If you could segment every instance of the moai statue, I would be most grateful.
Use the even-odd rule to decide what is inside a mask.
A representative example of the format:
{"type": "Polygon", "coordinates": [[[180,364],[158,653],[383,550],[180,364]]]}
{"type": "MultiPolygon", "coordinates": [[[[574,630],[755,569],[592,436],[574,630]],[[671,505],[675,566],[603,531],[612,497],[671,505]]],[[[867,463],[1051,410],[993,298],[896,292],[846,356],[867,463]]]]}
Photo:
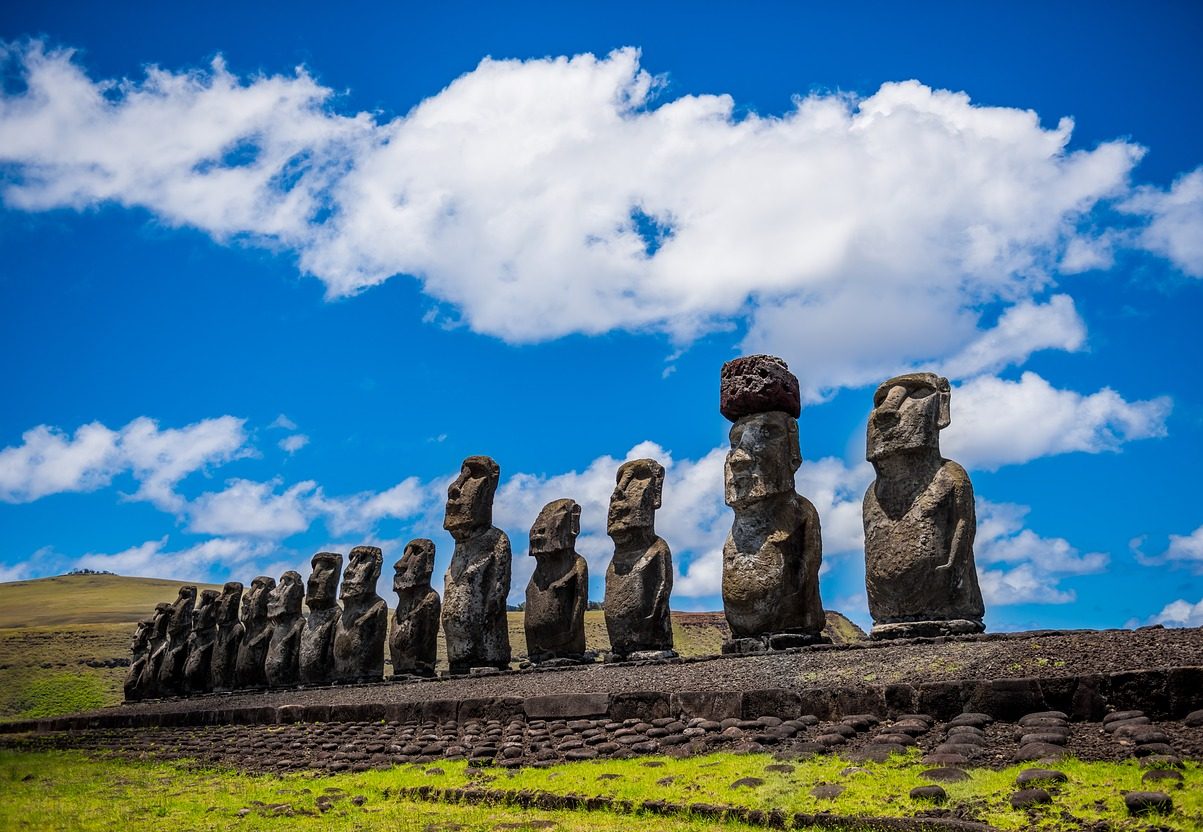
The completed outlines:
{"type": "Polygon", "coordinates": [[[270,593],[276,586],[275,580],[267,576],[258,576],[252,580],[251,587],[242,597],[242,619],[244,635],[239,648],[235,669],[235,688],[260,688],[266,686],[265,661],[270,642],[272,631],[268,618],[268,606],[270,593]]]}
{"type": "Polygon", "coordinates": [[[441,602],[438,593],[430,586],[434,567],[435,545],[430,539],[414,539],[406,545],[402,558],[394,564],[393,590],[399,597],[389,644],[394,676],[434,676],[440,622],[441,602]]]}
{"type": "Polygon", "coordinates": [[[445,579],[442,619],[451,673],[467,673],[473,668],[508,669],[511,657],[506,610],[511,574],[511,545],[506,533],[492,525],[492,503],[501,472],[497,463],[487,456],[471,456],[464,460],[459,477],[449,486],[444,527],[457,542],[445,579]]]}
{"type": "Polygon", "coordinates": [[[734,359],[723,366],[721,374],[721,413],[734,423],[729,433],[731,448],[726,458],[724,479],[725,501],[734,511],[734,525],[724,545],[722,587],[725,614],[733,639],[722,647],[725,653],[757,652],[828,641],[820,635],[826,621],[817,584],[822,552],[819,516],[811,501],[795,492],[794,475],[802,462],[796,417],[801,413],[798,381],[781,359],[763,354],[734,359]]]}
{"type": "Polygon", "coordinates": [[[269,594],[267,614],[271,627],[271,635],[264,665],[265,678],[269,687],[289,687],[297,684],[299,677],[299,657],[302,634],[305,623],[301,609],[305,588],[299,573],[289,570],[284,573],[276,586],[269,594]]]}
{"type": "Polygon", "coordinates": [[[382,566],[382,552],[378,547],[358,546],[351,550],[340,593],[343,609],[336,625],[333,651],[335,680],[343,683],[378,681],[383,678],[384,645],[388,634],[388,612],[386,602],[375,592],[382,566]]]}
{"type": "Polygon", "coordinates": [[[913,373],[892,378],[877,387],[867,429],[867,456],[878,476],[866,492],[863,505],[867,588],[870,612],[874,620],[872,638],[930,636],[983,632],[984,607],[974,562],[973,543],[976,529],[974,495],[969,477],[961,465],[941,457],[938,432],[950,424],[950,389],[948,380],[931,373],[913,373]]]}
{"type": "Polygon", "coordinates": [[[588,602],[588,569],[585,559],[575,552],[575,542],[580,530],[581,507],[570,498],[551,501],[542,509],[530,531],[529,556],[536,558],[536,566],[526,589],[524,624],[528,659],[535,664],[559,659],[580,662],[587,660],[584,624],[584,615],[588,602]]]}
{"type": "Polygon", "coordinates": [[[663,466],[651,459],[637,459],[626,462],[619,467],[608,510],[607,531],[615,545],[615,551],[606,573],[603,609],[612,652],[616,659],[675,657],[669,602],[673,581],[671,552],[666,542],[654,533],[655,512],[661,505],[665,472],[663,466]]]}
{"type": "Polygon", "coordinates": [[[188,652],[188,640],[197,591],[195,586],[180,587],[176,602],[172,606],[167,628],[167,642],[160,667],[158,679],[160,695],[177,695],[184,692],[185,680],[184,676],[188,652]]]}
{"type": "Polygon", "coordinates": [[[184,690],[189,693],[202,693],[211,690],[211,667],[216,638],[216,628],[219,592],[207,589],[201,592],[199,601],[192,614],[192,626],[188,638],[188,650],[184,673],[184,690]]]}
{"type": "Polygon", "coordinates": [[[131,646],[131,663],[124,681],[124,697],[126,701],[133,701],[143,698],[143,692],[140,686],[144,670],[150,656],[151,636],[153,632],[153,621],[149,619],[138,622],[131,646]]]}
{"type": "Polygon", "coordinates": [[[306,685],[325,685],[331,683],[334,668],[333,649],[334,637],[341,611],[338,602],[338,585],[342,569],[343,557],[340,553],[320,552],[313,556],[311,563],[312,570],[307,583],[305,602],[309,609],[309,615],[305,622],[300,645],[300,682],[306,685]]]}
{"type": "Polygon", "coordinates": [[[226,691],[232,689],[235,683],[235,671],[239,649],[245,633],[239,615],[243,593],[243,585],[235,580],[224,584],[218,603],[217,630],[211,665],[211,689],[217,691],[226,691]]]}
{"type": "Polygon", "coordinates": [[[167,630],[172,612],[172,605],[167,603],[158,603],[155,608],[151,621],[147,660],[144,665],[138,685],[138,689],[142,699],[160,696],[158,680],[159,674],[168,645],[167,630]]]}

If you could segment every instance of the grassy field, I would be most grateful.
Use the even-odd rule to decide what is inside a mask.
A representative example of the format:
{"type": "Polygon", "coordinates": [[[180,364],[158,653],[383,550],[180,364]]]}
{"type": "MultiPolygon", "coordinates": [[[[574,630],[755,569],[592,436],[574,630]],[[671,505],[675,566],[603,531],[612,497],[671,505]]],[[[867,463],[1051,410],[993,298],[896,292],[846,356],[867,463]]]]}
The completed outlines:
{"type": "MultiPolygon", "coordinates": [[[[125,623],[130,625],[151,615],[157,603],[174,601],[183,582],[151,578],[140,578],[101,574],[67,575],[33,580],[0,583],[0,629],[83,624],[125,623]]],[[[198,590],[222,588],[214,585],[197,584],[198,590]]]]}
{"type": "MultiPolygon", "coordinates": [[[[251,775],[178,763],[92,759],[76,753],[49,752],[29,753],[0,752],[0,828],[7,830],[197,829],[298,830],[316,829],[459,830],[546,829],[571,830],[683,830],[745,827],[687,815],[667,817],[610,810],[549,811],[416,800],[404,796],[403,789],[426,785],[447,788],[474,786],[512,793],[524,791],[642,801],[653,799],[683,804],[704,803],[812,814],[824,811],[847,816],[910,817],[932,806],[908,797],[911,787],[925,784],[916,756],[898,756],[884,763],[854,765],[829,755],[784,766],[767,755],[718,754],[684,759],[654,758],[564,764],[551,769],[477,770],[460,761],[343,775],[251,775]],[[844,788],[835,798],[816,797],[811,791],[819,785],[844,788]]],[[[1170,790],[1175,806],[1171,813],[1140,819],[1127,818],[1120,791],[1140,789],[1142,771],[1133,763],[1087,763],[1070,760],[1053,765],[1067,775],[1070,782],[1054,793],[1053,803],[1033,810],[1015,810],[1009,804],[1019,766],[1000,771],[974,770],[966,782],[944,784],[955,812],[1006,830],[1077,830],[1105,820],[1111,830],[1165,829],[1183,832],[1203,828],[1203,774],[1197,764],[1187,764],[1184,787],[1170,790]]]]}

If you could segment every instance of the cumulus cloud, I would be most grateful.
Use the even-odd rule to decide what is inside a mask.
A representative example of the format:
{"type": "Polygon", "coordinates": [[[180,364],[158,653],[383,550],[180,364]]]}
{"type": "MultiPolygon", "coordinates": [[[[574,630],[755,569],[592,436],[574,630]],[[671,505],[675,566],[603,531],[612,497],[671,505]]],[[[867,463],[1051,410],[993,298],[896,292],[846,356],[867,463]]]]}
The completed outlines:
{"type": "MultiPolygon", "coordinates": [[[[146,208],[166,222],[200,228],[218,239],[245,238],[295,253],[303,270],[323,281],[330,296],[350,295],[399,274],[415,276],[445,316],[513,343],[621,329],[661,330],[683,343],[709,328],[747,320],[747,349],[765,349],[796,360],[808,396],[877,379],[898,365],[950,363],[966,374],[1020,359],[1038,348],[1079,348],[1080,322],[1066,298],[1042,301],[1059,267],[1071,272],[1098,263],[1106,230],[1085,219],[1098,203],[1130,198],[1129,174],[1144,150],[1124,140],[1070,152],[1071,120],[1046,128],[1034,111],[975,105],[965,93],[933,89],[913,80],[886,84],[869,96],[810,94],[779,117],[745,113],[726,95],[665,96],[663,83],[641,66],[638,50],[529,60],[486,60],[400,117],[384,122],[369,114],[339,115],[333,94],[302,68],[291,74],[236,78],[218,58],[206,69],[177,72],[153,66],[138,80],[93,80],[67,50],[49,50],[37,41],[5,48],[5,61],[26,86],[0,94],[0,159],[11,171],[2,197],[12,207],[31,211],[112,203],[146,208]],[[1005,309],[995,331],[982,332],[981,310],[995,304],[1005,309]]],[[[1182,260],[1196,179],[1186,178],[1167,195],[1146,194],[1130,209],[1153,216],[1146,239],[1167,241],[1165,255],[1182,260]]]]}
{"type": "Polygon", "coordinates": [[[1158,623],[1169,626],[1194,627],[1203,627],[1203,599],[1194,603],[1184,599],[1178,599],[1166,605],[1159,613],[1152,617],[1151,623],[1158,623]]]}
{"type": "Polygon", "coordinates": [[[189,530],[199,533],[249,535],[272,537],[285,537],[308,529],[314,514],[309,498],[317,491],[317,484],[311,480],[297,483],[280,494],[274,492],[280,481],[262,482],[237,479],[230,481],[223,491],[204,493],[188,504],[187,511],[190,516],[189,530]]]}
{"type": "Polygon", "coordinates": [[[309,444],[310,440],[309,436],[302,434],[294,434],[284,438],[278,442],[278,446],[290,455],[294,454],[302,448],[309,444]]]}
{"type": "Polygon", "coordinates": [[[212,577],[218,581],[231,574],[246,582],[239,569],[271,553],[271,545],[265,542],[233,538],[213,538],[179,550],[167,551],[168,537],[164,536],[113,554],[89,553],[77,559],[76,567],[111,571],[122,575],[194,580],[212,577]]]}
{"type": "Polygon", "coordinates": [[[1139,242],[1145,248],[1170,260],[1184,273],[1197,278],[1203,278],[1203,166],[1178,178],[1167,191],[1149,187],[1139,188],[1131,199],[1123,207],[1130,212],[1150,216],[1151,220],[1141,233],[1139,242]]]}
{"type": "Polygon", "coordinates": [[[1030,507],[1006,503],[994,503],[978,497],[977,502],[978,527],[975,542],[975,558],[978,568],[980,585],[987,605],[1005,605],[1029,603],[1050,604],[1071,603],[1077,598],[1073,590],[1061,588],[1060,582],[1064,577],[1098,573],[1105,570],[1111,558],[1105,553],[1082,553],[1063,538],[1045,538],[1023,526],[1030,507]]]}
{"type": "Polygon", "coordinates": [[[989,376],[973,378],[953,391],[951,425],[943,432],[941,442],[944,453],[969,468],[993,470],[1005,465],[1025,462],[1041,457],[1076,451],[1094,453],[1117,450],[1124,442],[1167,435],[1165,423],[1172,406],[1168,397],[1130,402],[1108,387],[1090,395],[1056,388],[1033,372],[1024,372],[1017,382],[989,376]]]}
{"type": "Polygon", "coordinates": [[[1170,534],[1167,549],[1158,555],[1145,555],[1141,549],[1145,538],[1138,538],[1130,542],[1137,562],[1147,566],[1181,565],[1203,574],[1203,525],[1187,535],[1170,534]]]}
{"type": "Polygon", "coordinates": [[[195,422],[182,428],[160,428],[155,420],[142,416],[116,431],[96,422],[78,428],[73,435],[54,427],[42,424],[22,434],[22,444],[0,450],[0,500],[16,503],[30,502],[53,493],[93,491],[109,484],[118,473],[131,472],[140,485],[131,499],[148,501],[164,510],[179,510],[183,500],[173,492],[177,484],[193,472],[251,455],[243,419],[224,416],[195,422]]]}

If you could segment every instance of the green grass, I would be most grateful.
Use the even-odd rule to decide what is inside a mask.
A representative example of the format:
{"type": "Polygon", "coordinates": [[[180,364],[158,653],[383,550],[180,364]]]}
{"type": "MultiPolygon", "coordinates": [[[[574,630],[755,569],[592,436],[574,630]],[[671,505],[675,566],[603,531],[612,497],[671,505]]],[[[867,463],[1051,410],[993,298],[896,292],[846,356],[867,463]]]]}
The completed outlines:
{"type": "MultiPolygon", "coordinates": [[[[470,769],[464,761],[404,766],[355,774],[254,775],[177,763],[88,758],[76,752],[0,753],[0,829],[228,829],[235,817],[241,830],[396,829],[453,830],[540,828],[530,822],[552,822],[558,830],[667,830],[743,828],[742,824],[602,811],[549,811],[417,801],[399,796],[403,789],[426,785],[452,789],[469,785],[515,793],[525,790],[629,800],[636,804],[652,799],[684,804],[705,803],[798,813],[830,812],[847,816],[913,816],[931,806],[909,799],[910,788],[926,784],[916,754],[897,756],[884,763],[853,764],[830,755],[793,763],[793,772],[769,771],[778,762],[769,756],[722,753],[682,759],[664,757],[562,764],[548,769],[470,769]],[[810,791],[819,784],[841,785],[846,790],[834,800],[816,799],[810,791]],[[327,813],[317,811],[322,796],[337,798],[327,813]],[[737,787],[732,784],[744,777],[760,778],[761,784],[737,787]],[[361,807],[350,800],[356,795],[365,798],[361,807]]],[[[948,804],[1002,830],[1070,831],[1105,819],[1113,830],[1145,830],[1150,824],[1182,832],[1203,828],[1203,772],[1197,763],[1187,763],[1184,788],[1168,789],[1176,805],[1172,814],[1141,819],[1127,818],[1120,790],[1141,790],[1142,771],[1135,762],[1101,763],[1067,760],[1050,766],[1066,773],[1070,782],[1055,792],[1054,802],[1033,812],[1013,810],[1008,803],[1020,765],[1001,770],[973,769],[967,782],[943,784],[951,799],[948,804]]]]}
{"type": "MultiPolygon", "coordinates": [[[[143,578],[112,575],[66,575],[33,580],[0,583],[0,628],[23,628],[43,626],[61,627],[72,624],[128,623],[131,634],[134,622],[150,617],[157,603],[174,601],[183,582],[151,578],[143,578]]],[[[221,589],[218,585],[196,584],[199,591],[206,589],[221,589]]]]}

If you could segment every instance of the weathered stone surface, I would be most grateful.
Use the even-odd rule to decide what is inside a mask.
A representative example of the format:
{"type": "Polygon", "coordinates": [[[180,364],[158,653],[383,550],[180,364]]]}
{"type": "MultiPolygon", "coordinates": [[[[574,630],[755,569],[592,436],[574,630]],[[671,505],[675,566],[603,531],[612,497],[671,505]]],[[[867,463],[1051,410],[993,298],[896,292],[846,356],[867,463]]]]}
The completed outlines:
{"type": "Polygon", "coordinates": [[[1011,796],[1010,801],[1012,808],[1019,810],[1042,804],[1052,803],[1051,795],[1044,788],[1026,788],[1016,792],[1011,796]]]}
{"type": "Polygon", "coordinates": [[[211,673],[212,659],[216,641],[218,604],[219,593],[215,590],[205,590],[200,594],[200,599],[192,614],[192,627],[188,636],[187,655],[184,671],[184,690],[189,693],[202,693],[211,689],[211,673]]]}
{"type": "Polygon", "coordinates": [[[743,416],[736,421],[729,433],[731,448],[725,461],[725,501],[735,512],[734,524],[724,546],[722,586],[725,613],[734,640],[745,638],[769,638],[772,634],[793,633],[819,638],[826,621],[819,594],[818,575],[822,557],[822,542],[818,513],[811,502],[794,491],[794,475],[801,462],[797,423],[792,416],[779,410],[743,416]]]}
{"type": "Polygon", "coordinates": [[[611,696],[607,693],[580,693],[527,697],[523,703],[523,709],[528,719],[566,719],[603,716],[607,714],[611,696]]]}
{"type": "Polygon", "coordinates": [[[131,662],[124,681],[124,696],[127,701],[134,701],[143,698],[144,692],[141,686],[143,672],[150,657],[151,640],[154,624],[153,620],[149,619],[138,622],[131,644],[131,662]]]}
{"type": "Polygon", "coordinates": [[[920,786],[912,788],[909,793],[910,799],[941,803],[945,802],[948,797],[946,790],[942,787],[938,785],[930,785],[928,786],[920,786]]]}
{"type": "Polygon", "coordinates": [[[172,605],[167,603],[158,603],[151,620],[147,659],[143,667],[138,686],[142,698],[152,698],[159,695],[159,672],[167,646],[167,629],[171,617],[172,605]]]}
{"type": "Polygon", "coordinates": [[[225,583],[218,601],[217,630],[211,664],[211,690],[222,691],[231,689],[235,682],[235,672],[239,650],[244,634],[244,628],[239,616],[244,585],[236,581],[225,583]]]}
{"type": "Polygon", "coordinates": [[[984,608],[974,563],[973,543],[976,527],[973,487],[963,467],[940,456],[938,432],[950,423],[950,390],[947,380],[930,373],[915,373],[892,378],[877,387],[867,429],[867,456],[878,476],[866,492],[862,511],[865,531],[866,581],[870,610],[876,625],[870,635],[877,638],[981,632],[984,608]]]}
{"type": "Polygon", "coordinates": [[[267,615],[269,596],[275,585],[275,580],[267,576],[259,576],[252,580],[250,589],[243,595],[241,600],[244,635],[239,647],[235,670],[235,688],[265,687],[266,683],[265,670],[265,661],[272,631],[267,615]]]}
{"type": "Polygon", "coordinates": [[[1132,791],[1123,796],[1125,805],[1131,815],[1138,816],[1153,813],[1167,813],[1172,811],[1173,807],[1171,798],[1163,792],[1157,791],[1132,791]]]}
{"type": "Polygon", "coordinates": [[[333,652],[335,681],[350,682],[379,681],[383,676],[384,648],[388,633],[388,612],[386,603],[376,592],[376,585],[381,573],[383,554],[381,548],[359,545],[351,550],[340,593],[343,609],[336,625],[333,652]]]}
{"type": "Polygon", "coordinates": [[[669,604],[673,578],[671,552],[666,542],[655,533],[654,522],[656,510],[661,507],[664,467],[653,459],[636,459],[623,463],[616,473],[616,488],[612,493],[607,516],[607,532],[615,544],[615,552],[606,572],[605,593],[603,608],[612,651],[618,659],[640,652],[673,651],[673,641],[669,604]]]}
{"type": "Polygon", "coordinates": [[[724,364],[720,377],[720,413],[734,423],[745,416],[775,411],[783,412],[795,419],[800,415],[800,395],[798,381],[781,358],[767,355],[752,355],[734,359],[724,364]]]}
{"type": "Polygon", "coordinates": [[[464,673],[475,667],[508,668],[511,657],[506,610],[511,571],[511,547],[507,534],[492,525],[492,504],[500,473],[498,464],[487,456],[472,456],[464,460],[459,477],[449,486],[444,527],[457,542],[445,579],[442,621],[451,672],[464,673]]]}
{"type": "Polygon", "coordinates": [[[342,611],[337,602],[338,594],[338,584],[342,569],[343,557],[341,553],[329,552],[319,552],[311,558],[311,572],[306,585],[305,602],[310,611],[302,630],[299,651],[299,680],[304,685],[321,685],[330,683],[333,678],[334,666],[333,647],[335,633],[342,611]]]}
{"type": "Polygon", "coordinates": [[[435,544],[429,539],[421,538],[410,541],[406,546],[402,558],[394,564],[393,590],[399,597],[389,641],[391,660],[394,674],[430,676],[434,674],[441,612],[441,601],[438,594],[431,586],[435,555],[435,544]]]}
{"type": "Polygon", "coordinates": [[[299,680],[299,659],[302,634],[305,624],[301,611],[304,594],[304,586],[300,574],[291,570],[284,573],[276,587],[269,594],[267,614],[271,627],[271,635],[265,661],[265,677],[269,687],[285,687],[295,685],[299,680]]]}
{"type": "Polygon", "coordinates": [[[571,499],[561,499],[550,502],[541,510],[530,531],[529,556],[536,558],[536,566],[526,589],[524,624],[528,658],[536,663],[552,659],[581,658],[585,651],[584,613],[588,603],[588,571],[586,561],[575,550],[575,542],[580,530],[581,506],[571,499]]]}
{"type": "Polygon", "coordinates": [[[195,604],[197,590],[195,586],[184,586],[180,588],[176,602],[172,606],[167,626],[167,637],[158,671],[159,695],[177,695],[184,692],[184,674],[187,661],[188,645],[188,636],[191,628],[193,608],[195,604]]]}

